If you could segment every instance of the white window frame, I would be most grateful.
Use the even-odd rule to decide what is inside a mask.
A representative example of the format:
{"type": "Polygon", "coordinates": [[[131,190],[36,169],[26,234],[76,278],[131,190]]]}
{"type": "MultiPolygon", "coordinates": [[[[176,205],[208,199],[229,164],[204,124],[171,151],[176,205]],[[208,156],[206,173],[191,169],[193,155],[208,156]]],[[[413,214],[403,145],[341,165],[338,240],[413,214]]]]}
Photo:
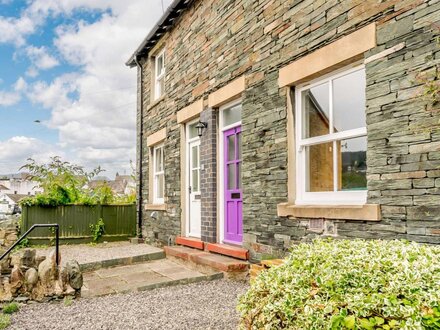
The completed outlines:
{"type": "MultiPolygon", "coordinates": [[[[160,88],[160,84],[161,80],[165,80],[165,73],[166,69],[165,62],[165,50],[162,50],[161,52],[157,54],[154,58],[155,65],[155,69],[154,76],[155,74],[154,83],[154,92],[155,100],[159,99],[163,94],[164,96],[164,92],[165,91],[160,88]],[[160,75],[158,75],[159,69],[159,59],[162,58],[162,62],[163,66],[162,67],[162,71],[160,75]]],[[[165,89],[165,81],[163,84],[163,89],[165,89]]]]}
{"type": "Polygon", "coordinates": [[[162,175],[163,177],[163,188],[162,186],[163,195],[165,195],[165,186],[164,165],[164,147],[163,143],[158,145],[154,146],[152,151],[153,153],[152,162],[153,160],[153,204],[164,204],[164,196],[160,198],[158,196],[158,177],[162,175]],[[156,152],[158,149],[162,149],[161,155],[162,169],[161,171],[158,171],[156,167],[156,152]]]}
{"type": "Polygon", "coordinates": [[[353,191],[337,191],[338,179],[337,148],[335,148],[336,142],[341,140],[367,136],[367,128],[363,127],[335,133],[333,131],[333,86],[332,81],[343,76],[365,69],[364,65],[358,66],[351,68],[346,68],[301,85],[297,86],[295,93],[295,115],[296,121],[295,125],[296,137],[296,199],[295,203],[299,205],[361,205],[366,203],[367,197],[367,190],[353,191]],[[301,95],[303,91],[328,82],[329,84],[329,119],[330,133],[325,135],[308,138],[302,138],[302,132],[303,128],[302,99],[301,95]],[[334,191],[324,192],[306,192],[307,172],[306,162],[307,158],[306,147],[313,145],[320,144],[328,142],[333,142],[333,181],[334,191]]]}

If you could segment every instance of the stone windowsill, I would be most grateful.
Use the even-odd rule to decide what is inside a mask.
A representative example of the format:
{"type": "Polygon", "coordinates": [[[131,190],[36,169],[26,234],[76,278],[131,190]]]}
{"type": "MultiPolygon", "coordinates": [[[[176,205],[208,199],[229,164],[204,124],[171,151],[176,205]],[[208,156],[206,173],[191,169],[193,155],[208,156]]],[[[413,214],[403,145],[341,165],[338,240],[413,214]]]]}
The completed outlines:
{"type": "Polygon", "coordinates": [[[145,210],[153,210],[162,211],[166,211],[166,204],[146,204],[145,206],[145,210]]]}
{"type": "Polygon", "coordinates": [[[349,220],[372,221],[381,221],[380,205],[376,204],[352,205],[298,205],[286,203],[280,203],[277,207],[278,216],[288,217],[287,216],[298,218],[314,218],[337,219],[349,220]]]}
{"type": "Polygon", "coordinates": [[[159,98],[153,101],[148,105],[146,110],[148,111],[149,110],[156,106],[160,103],[165,99],[165,94],[163,95],[159,98]]]}

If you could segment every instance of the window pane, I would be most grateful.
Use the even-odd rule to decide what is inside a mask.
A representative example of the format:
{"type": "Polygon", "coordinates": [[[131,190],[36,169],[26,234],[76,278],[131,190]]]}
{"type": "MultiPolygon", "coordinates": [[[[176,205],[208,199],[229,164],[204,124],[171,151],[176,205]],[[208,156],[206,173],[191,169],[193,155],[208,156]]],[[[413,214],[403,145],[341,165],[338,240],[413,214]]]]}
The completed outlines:
{"type": "Polygon", "coordinates": [[[188,127],[188,131],[189,139],[196,138],[194,137],[198,137],[197,128],[196,129],[197,121],[196,123],[190,124],[188,127]]]}
{"type": "Polygon", "coordinates": [[[227,177],[228,175],[227,182],[227,189],[234,189],[236,188],[235,179],[235,172],[236,164],[234,163],[227,165],[227,177]]]}
{"type": "Polygon", "coordinates": [[[160,148],[155,148],[155,170],[156,172],[160,172],[163,170],[163,166],[162,149],[163,151],[162,147],[158,147],[160,148]]]}
{"type": "Polygon", "coordinates": [[[223,126],[228,126],[241,121],[241,104],[239,104],[235,106],[230,108],[223,111],[223,126]]]}
{"type": "Polygon", "coordinates": [[[242,165],[241,167],[241,163],[240,161],[237,165],[237,172],[238,188],[242,188],[242,177],[241,173],[242,171],[241,172],[242,165]]]}
{"type": "Polygon", "coordinates": [[[193,146],[192,149],[191,153],[192,155],[192,168],[196,168],[199,167],[199,146],[193,146]]]}
{"type": "Polygon", "coordinates": [[[333,102],[334,106],[333,110],[334,126],[334,131],[337,132],[345,131],[351,129],[366,127],[366,115],[365,110],[366,98],[365,94],[366,84],[365,69],[357,71],[333,80],[333,102]]]}
{"type": "Polygon", "coordinates": [[[237,151],[238,157],[238,159],[241,160],[242,158],[242,148],[241,133],[239,133],[235,136],[237,136],[237,145],[238,153],[237,151]]]}
{"type": "Polygon", "coordinates": [[[192,191],[195,192],[199,192],[199,170],[195,169],[197,170],[192,170],[192,191]]]}
{"type": "Polygon", "coordinates": [[[164,77],[163,77],[159,79],[157,84],[157,88],[156,95],[158,97],[162,96],[164,91],[164,77]]]}
{"type": "Polygon", "coordinates": [[[163,55],[159,55],[161,56],[158,56],[156,60],[157,60],[157,64],[156,69],[157,67],[157,72],[156,76],[160,76],[163,72],[164,64],[164,59],[163,55]]]}
{"type": "Polygon", "coordinates": [[[307,154],[306,161],[307,176],[306,191],[311,192],[316,192],[333,191],[333,142],[309,146],[305,150],[307,154]]]}
{"type": "Polygon", "coordinates": [[[227,147],[228,161],[235,160],[235,135],[231,135],[227,137],[227,147]]]}
{"type": "Polygon", "coordinates": [[[328,83],[327,83],[308,89],[302,92],[302,98],[303,130],[302,137],[307,138],[329,134],[329,87],[328,83]]]}
{"type": "Polygon", "coordinates": [[[162,174],[160,174],[156,176],[157,180],[157,184],[156,189],[157,189],[156,193],[156,198],[163,198],[164,196],[164,175],[162,174]]]}
{"type": "Polygon", "coordinates": [[[352,139],[337,141],[338,159],[338,190],[365,190],[367,185],[366,174],[366,169],[367,171],[366,162],[367,137],[361,137],[352,139]]]}

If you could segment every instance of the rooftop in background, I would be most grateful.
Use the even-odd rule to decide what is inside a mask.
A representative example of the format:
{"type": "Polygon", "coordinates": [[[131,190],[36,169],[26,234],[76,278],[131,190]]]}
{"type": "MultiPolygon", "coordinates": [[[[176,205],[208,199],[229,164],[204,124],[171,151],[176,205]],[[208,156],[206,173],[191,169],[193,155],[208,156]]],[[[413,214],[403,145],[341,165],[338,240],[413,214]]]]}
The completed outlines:
{"type": "Polygon", "coordinates": [[[14,202],[17,203],[24,198],[29,197],[29,195],[19,194],[7,194],[5,195],[9,198],[14,202]]]}
{"type": "Polygon", "coordinates": [[[155,27],[150,31],[146,37],[142,42],[126,63],[127,66],[132,67],[136,66],[136,57],[141,56],[146,56],[149,52],[157,43],[160,39],[174,24],[184,10],[187,9],[193,0],[174,0],[159,20],[155,27]]]}

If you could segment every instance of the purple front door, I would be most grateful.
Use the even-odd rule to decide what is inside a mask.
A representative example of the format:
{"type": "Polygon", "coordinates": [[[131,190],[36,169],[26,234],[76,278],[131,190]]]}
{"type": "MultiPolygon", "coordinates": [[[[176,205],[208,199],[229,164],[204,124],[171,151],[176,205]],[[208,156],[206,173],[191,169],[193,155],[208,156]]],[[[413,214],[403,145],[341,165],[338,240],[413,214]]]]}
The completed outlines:
{"type": "Polygon", "coordinates": [[[241,164],[242,160],[241,151],[241,126],[240,126],[224,131],[224,178],[225,219],[225,233],[224,241],[237,244],[241,244],[242,242],[243,231],[242,220],[242,194],[241,171],[241,164]]]}

